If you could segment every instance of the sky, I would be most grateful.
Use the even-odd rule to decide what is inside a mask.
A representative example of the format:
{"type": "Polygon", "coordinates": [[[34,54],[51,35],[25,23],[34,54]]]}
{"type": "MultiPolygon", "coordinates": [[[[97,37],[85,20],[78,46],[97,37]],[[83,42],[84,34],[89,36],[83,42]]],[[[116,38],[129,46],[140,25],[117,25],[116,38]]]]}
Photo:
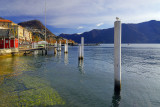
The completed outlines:
{"type": "MultiPolygon", "coordinates": [[[[80,34],[86,31],[89,31],[93,29],[105,29],[110,28],[114,26],[114,22],[116,19],[116,17],[119,17],[123,24],[124,23],[138,23],[147,21],[152,20],[160,20],[160,0],[46,0],[46,10],[47,28],[53,32],[54,34],[58,35],[62,33],[69,34],[76,33],[80,34]]],[[[13,22],[17,23],[30,20],[40,20],[44,25],[45,21],[45,0],[1,0],[0,3],[0,17],[2,17],[13,21],[13,22]]]]}

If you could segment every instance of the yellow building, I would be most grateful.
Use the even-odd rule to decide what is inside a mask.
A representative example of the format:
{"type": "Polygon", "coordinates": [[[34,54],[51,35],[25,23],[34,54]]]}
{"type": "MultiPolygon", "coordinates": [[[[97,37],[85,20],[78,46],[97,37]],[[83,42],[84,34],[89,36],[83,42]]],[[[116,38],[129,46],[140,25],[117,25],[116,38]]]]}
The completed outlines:
{"type": "Polygon", "coordinates": [[[14,32],[15,32],[14,35],[16,37],[20,40],[19,41],[20,44],[28,42],[32,42],[32,32],[31,32],[25,28],[21,26],[14,23],[13,22],[11,26],[13,27],[11,27],[14,32]]]}
{"type": "Polygon", "coordinates": [[[10,35],[9,33],[10,38],[15,38],[19,39],[19,43],[28,42],[32,42],[32,32],[31,32],[25,28],[24,28],[21,26],[9,20],[1,19],[0,20],[0,29],[10,29],[10,35]]]}
{"type": "Polygon", "coordinates": [[[8,20],[0,20],[0,29],[7,29],[11,28],[12,21],[8,20]]]}
{"type": "Polygon", "coordinates": [[[19,25],[17,25],[18,31],[19,42],[21,43],[26,42],[32,42],[32,32],[31,32],[25,28],[19,25]]]}
{"type": "Polygon", "coordinates": [[[25,40],[24,33],[24,28],[20,26],[18,26],[18,30],[19,42],[21,43],[25,40]]]}
{"type": "Polygon", "coordinates": [[[32,41],[32,32],[29,32],[29,37],[31,43],[32,41]]]}
{"type": "Polygon", "coordinates": [[[29,38],[29,33],[27,29],[23,29],[24,34],[25,42],[29,42],[30,41],[29,38]]]}

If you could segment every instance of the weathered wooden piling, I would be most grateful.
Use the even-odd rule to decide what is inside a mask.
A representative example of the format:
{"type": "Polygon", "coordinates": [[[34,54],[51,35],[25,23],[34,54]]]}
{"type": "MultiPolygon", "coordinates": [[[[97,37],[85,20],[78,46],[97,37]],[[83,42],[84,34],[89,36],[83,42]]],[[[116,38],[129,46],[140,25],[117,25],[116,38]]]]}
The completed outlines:
{"type": "Polygon", "coordinates": [[[59,51],[61,51],[61,42],[60,40],[59,47],[59,51]]]}
{"type": "Polygon", "coordinates": [[[55,42],[54,47],[57,47],[57,40],[56,43],[55,42]]]}
{"type": "Polygon", "coordinates": [[[82,57],[84,57],[84,37],[81,37],[81,45],[82,53],[82,57]]]}
{"type": "Polygon", "coordinates": [[[66,40],[65,49],[64,53],[68,53],[68,40],[66,40]]]}
{"type": "Polygon", "coordinates": [[[114,22],[114,74],[115,84],[115,88],[114,86],[115,91],[120,91],[121,89],[121,22],[118,18],[117,21],[114,22]]]}
{"type": "Polygon", "coordinates": [[[79,45],[79,60],[83,60],[84,56],[84,37],[81,37],[81,45],[79,45]]]}
{"type": "Polygon", "coordinates": [[[60,41],[57,47],[57,51],[61,51],[61,41],[60,41]]]}
{"type": "Polygon", "coordinates": [[[57,40],[56,43],[54,45],[54,52],[55,56],[57,53],[57,47],[58,49],[57,44],[57,40]]]}
{"type": "Polygon", "coordinates": [[[81,54],[82,56],[81,51],[82,49],[80,44],[79,46],[79,59],[80,61],[82,57],[81,54]]]}

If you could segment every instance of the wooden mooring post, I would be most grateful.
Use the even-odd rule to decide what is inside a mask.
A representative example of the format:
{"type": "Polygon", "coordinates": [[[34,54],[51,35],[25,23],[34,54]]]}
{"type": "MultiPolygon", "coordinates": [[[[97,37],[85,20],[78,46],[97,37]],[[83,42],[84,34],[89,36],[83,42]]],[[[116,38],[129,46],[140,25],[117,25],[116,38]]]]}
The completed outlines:
{"type": "Polygon", "coordinates": [[[60,40],[57,47],[57,51],[61,51],[61,42],[60,40]]]}
{"type": "Polygon", "coordinates": [[[82,60],[83,60],[84,56],[84,37],[81,37],[81,45],[79,45],[79,58],[77,59],[82,60]]]}
{"type": "Polygon", "coordinates": [[[114,22],[114,75],[115,85],[114,90],[116,91],[120,91],[121,89],[121,22],[117,17],[117,21],[114,22]]]}
{"type": "Polygon", "coordinates": [[[68,53],[68,40],[66,40],[65,48],[64,53],[68,53]]]}
{"type": "Polygon", "coordinates": [[[57,54],[57,40],[56,43],[54,45],[54,55],[57,54]]]}

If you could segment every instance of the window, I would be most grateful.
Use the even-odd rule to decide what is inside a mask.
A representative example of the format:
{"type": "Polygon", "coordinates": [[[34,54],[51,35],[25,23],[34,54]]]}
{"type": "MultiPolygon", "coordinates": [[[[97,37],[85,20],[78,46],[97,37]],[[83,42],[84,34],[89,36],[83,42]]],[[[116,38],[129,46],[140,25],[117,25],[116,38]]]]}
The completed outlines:
{"type": "Polygon", "coordinates": [[[8,43],[8,40],[6,40],[6,43],[8,43]]]}

